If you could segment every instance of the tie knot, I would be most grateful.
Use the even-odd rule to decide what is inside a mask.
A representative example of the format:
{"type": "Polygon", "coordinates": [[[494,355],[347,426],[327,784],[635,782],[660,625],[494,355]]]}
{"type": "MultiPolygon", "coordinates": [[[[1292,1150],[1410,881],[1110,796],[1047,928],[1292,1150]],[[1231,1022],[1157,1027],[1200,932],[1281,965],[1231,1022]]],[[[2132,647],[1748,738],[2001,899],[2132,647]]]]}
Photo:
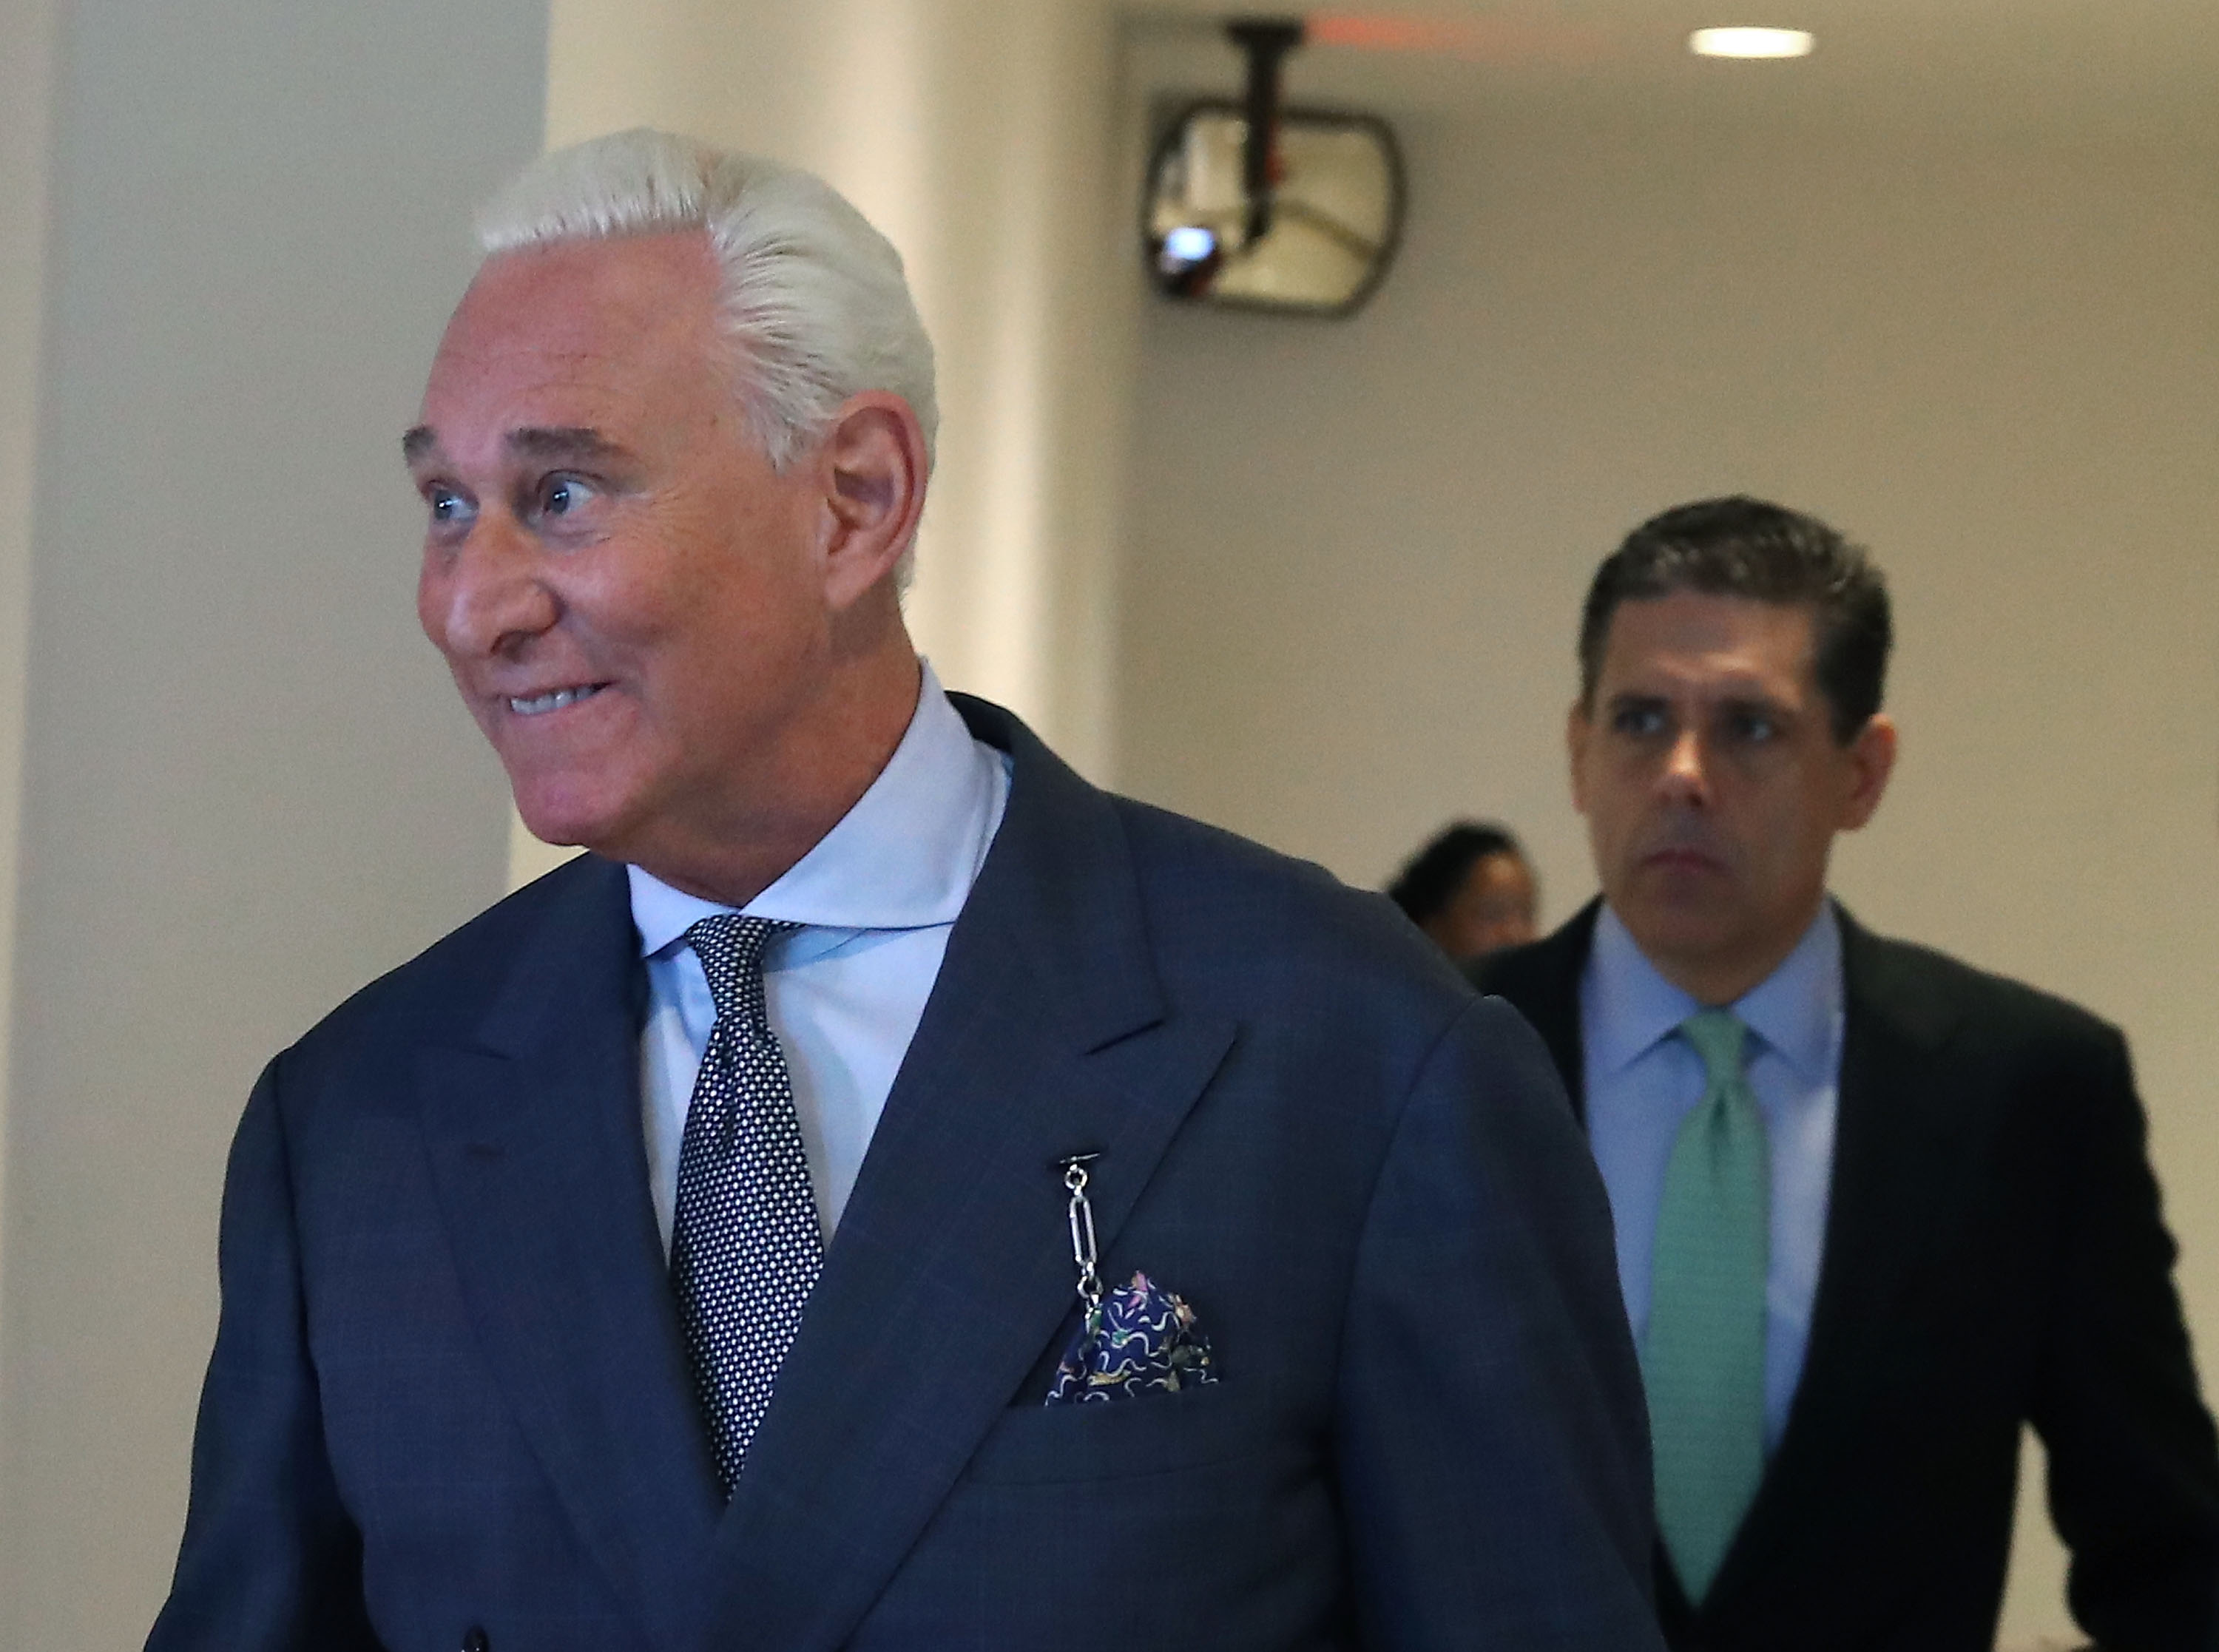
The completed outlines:
{"type": "Polygon", "coordinates": [[[1739,1080],[1743,1075],[1742,1061],[1747,1030],[1746,1024],[1729,1009],[1710,1008],[1688,1017],[1679,1027],[1681,1034],[1705,1060],[1708,1081],[1713,1085],[1739,1080]]]}
{"type": "Polygon", "coordinates": [[[799,924],[722,912],[698,922],[687,930],[684,938],[702,965],[720,1020],[730,1017],[759,1022],[763,1016],[762,960],[766,947],[774,936],[800,928],[799,924]]]}

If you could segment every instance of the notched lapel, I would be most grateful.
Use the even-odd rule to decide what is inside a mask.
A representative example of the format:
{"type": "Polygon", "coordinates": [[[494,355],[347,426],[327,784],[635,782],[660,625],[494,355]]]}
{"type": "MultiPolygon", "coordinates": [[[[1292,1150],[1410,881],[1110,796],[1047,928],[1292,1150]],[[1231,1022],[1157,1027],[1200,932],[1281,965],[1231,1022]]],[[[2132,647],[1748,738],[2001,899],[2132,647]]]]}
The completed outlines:
{"type": "Polygon", "coordinates": [[[925,1015],[888,1102],[717,1542],[720,1601],[712,1639],[802,1652],[841,1644],[879,1596],[1068,1313],[1075,1284],[1059,1158],[1096,1151],[1090,1195],[1106,1251],[1168,1144],[1234,1043],[1233,1024],[1175,1015],[1163,999],[1146,942],[1137,887],[1114,809],[1017,728],[1001,727],[1018,761],[1009,813],[958,926],[925,1015]]]}
{"type": "Polygon", "coordinates": [[[718,1512],[718,1494],[684,1359],[649,1196],[640,1133],[634,938],[620,870],[604,866],[605,878],[555,908],[524,948],[468,1047],[428,1047],[420,1053],[424,1131],[459,1275],[494,1375],[575,1528],[659,1643],[685,1644],[699,1596],[698,1565],[718,1512]]]}
{"type": "Polygon", "coordinates": [[[1960,1022],[1955,1006],[1905,989],[1895,975],[1891,950],[1837,908],[1843,938],[1845,1016],[1833,1167],[1824,1251],[1801,1375],[1783,1434],[1754,1503],[1705,1604],[1704,1613],[1749,1605],[1754,1591],[1795,1590],[1812,1565],[1825,1566],[1831,1512],[1827,1487],[1840,1479],[1842,1458],[1872,1449],[1863,1432],[1877,1374],[1887,1368],[1894,1339],[1924,1333],[1899,1311],[1907,1291],[1916,1287],[1940,1207],[1947,1201],[1961,1122],[1952,1104],[1945,1051],[1960,1022]]]}
{"type": "Polygon", "coordinates": [[[1463,966],[1468,981],[1482,995],[1501,996],[1520,1013],[1540,1035],[1563,1079],[1576,1116],[1585,1127],[1584,1059],[1579,988],[1602,903],[1598,896],[1549,936],[1521,947],[1482,956],[1463,966]]]}
{"type": "Polygon", "coordinates": [[[870,1150],[877,1176],[849,1204],[719,1536],[716,1570],[744,1643],[805,1649],[837,1646],[884,1587],[992,1425],[1012,1401],[1072,1306],[1075,1282],[1058,1158],[1076,1151],[1097,1151],[1091,1191],[1103,1249],[1109,1249],[1177,1127],[1233,1042],[1228,1026],[1154,1030],[1097,1058],[1041,1049],[1038,1039],[974,1022],[911,1087],[909,1129],[870,1150]]]}

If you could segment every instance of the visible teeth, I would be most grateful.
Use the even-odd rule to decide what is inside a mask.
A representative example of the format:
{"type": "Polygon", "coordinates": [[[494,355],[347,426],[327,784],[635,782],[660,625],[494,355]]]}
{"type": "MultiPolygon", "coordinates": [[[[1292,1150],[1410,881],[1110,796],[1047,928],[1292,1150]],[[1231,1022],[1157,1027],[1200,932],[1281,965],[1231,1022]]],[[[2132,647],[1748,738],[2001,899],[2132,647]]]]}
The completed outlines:
{"type": "Polygon", "coordinates": [[[537,715],[563,707],[592,696],[599,692],[599,685],[560,689],[531,698],[510,698],[508,704],[515,713],[525,716],[537,715]]]}

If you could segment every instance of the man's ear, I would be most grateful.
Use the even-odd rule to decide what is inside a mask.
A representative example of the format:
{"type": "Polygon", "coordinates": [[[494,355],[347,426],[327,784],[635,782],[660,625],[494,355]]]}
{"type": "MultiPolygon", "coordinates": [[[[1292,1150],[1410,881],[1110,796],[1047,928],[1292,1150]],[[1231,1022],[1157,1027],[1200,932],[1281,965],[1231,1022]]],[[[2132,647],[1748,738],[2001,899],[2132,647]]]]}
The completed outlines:
{"type": "Polygon", "coordinates": [[[1884,714],[1875,713],[1847,747],[1849,788],[1843,798],[1838,829],[1855,831],[1868,823],[1879,806],[1891,775],[1898,751],[1898,734],[1892,720],[1884,714]]]}
{"type": "Polygon", "coordinates": [[[844,610],[887,579],[914,537],[925,498],[928,463],[923,427],[906,400],[891,392],[867,390],[844,401],[817,450],[824,510],[822,550],[826,599],[834,610],[844,610]]]}
{"type": "Polygon", "coordinates": [[[1586,812],[1587,802],[1584,792],[1583,759],[1588,742],[1592,734],[1592,724],[1583,700],[1575,699],[1567,715],[1566,738],[1571,796],[1576,810],[1582,814],[1586,812]]]}

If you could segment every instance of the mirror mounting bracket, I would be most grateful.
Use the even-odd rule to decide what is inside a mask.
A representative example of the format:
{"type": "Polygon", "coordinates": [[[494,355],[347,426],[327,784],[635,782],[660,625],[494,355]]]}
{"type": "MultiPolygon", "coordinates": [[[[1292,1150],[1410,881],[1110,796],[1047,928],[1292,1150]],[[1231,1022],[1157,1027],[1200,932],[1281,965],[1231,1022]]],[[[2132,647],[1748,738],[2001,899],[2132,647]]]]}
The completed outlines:
{"type": "Polygon", "coordinates": [[[1246,59],[1246,132],[1243,158],[1243,182],[1247,202],[1247,239],[1260,241],[1271,230],[1274,192],[1277,183],[1277,152],[1280,125],[1283,66],[1285,57],[1303,42],[1305,28],[1298,18],[1244,18],[1227,22],[1226,35],[1246,59]]]}

